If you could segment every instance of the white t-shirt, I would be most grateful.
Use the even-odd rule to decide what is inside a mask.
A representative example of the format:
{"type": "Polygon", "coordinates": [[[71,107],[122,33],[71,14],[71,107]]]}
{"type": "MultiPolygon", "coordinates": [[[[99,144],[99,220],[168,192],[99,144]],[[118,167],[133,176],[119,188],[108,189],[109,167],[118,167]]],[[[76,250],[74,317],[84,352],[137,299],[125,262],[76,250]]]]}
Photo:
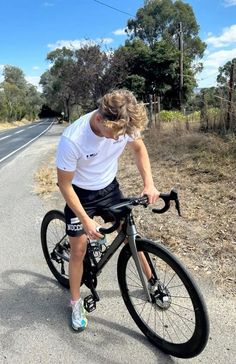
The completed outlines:
{"type": "Polygon", "coordinates": [[[81,117],[65,129],[62,135],[58,146],[56,162],[58,168],[65,171],[75,171],[75,174],[72,183],[81,188],[89,190],[98,190],[104,188],[112,182],[116,175],[118,166],[118,158],[122,153],[127,143],[127,142],[135,140],[127,135],[121,136],[116,140],[98,136],[91,130],[90,121],[92,115],[95,111],[92,112],[81,117]]]}

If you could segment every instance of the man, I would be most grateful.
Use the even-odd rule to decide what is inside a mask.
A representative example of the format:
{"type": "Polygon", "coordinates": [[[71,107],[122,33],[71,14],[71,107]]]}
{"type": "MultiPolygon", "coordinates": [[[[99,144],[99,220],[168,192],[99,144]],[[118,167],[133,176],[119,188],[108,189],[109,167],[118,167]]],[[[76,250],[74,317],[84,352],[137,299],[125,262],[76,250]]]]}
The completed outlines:
{"type": "Polygon", "coordinates": [[[59,188],[66,202],[65,210],[66,230],[70,240],[71,254],[69,265],[69,276],[71,296],[72,316],[72,327],[76,330],[82,330],[88,325],[83,305],[83,301],[80,296],[80,284],[83,272],[83,260],[87,246],[87,239],[98,239],[103,236],[97,231],[98,224],[93,220],[93,216],[100,216],[107,222],[112,218],[101,213],[102,208],[111,206],[119,202],[122,196],[116,177],[119,157],[127,144],[133,152],[136,164],[143,181],[143,189],[142,194],[146,194],[150,203],[154,203],[160,195],[154,185],[147,151],[139,133],[144,129],[147,119],[145,107],[137,102],[133,94],[126,90],[115,90],[103,96],[99,103],[98,109],[81,117],[64,131],[59,144],[57,154],[57,171],[59,188]]]}

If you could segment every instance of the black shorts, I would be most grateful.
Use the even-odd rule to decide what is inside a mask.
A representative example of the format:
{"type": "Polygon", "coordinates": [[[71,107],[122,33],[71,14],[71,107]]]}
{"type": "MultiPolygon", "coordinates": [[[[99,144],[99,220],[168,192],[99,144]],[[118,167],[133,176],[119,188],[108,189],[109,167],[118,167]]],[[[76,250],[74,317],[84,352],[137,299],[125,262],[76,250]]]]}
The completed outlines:
{"type": "MultiPolygon", "coordinates": [[[[92,218],[95,216],[99,216],[103,218],[104,222],[110,222],[114,220],[114,219],[108,209],[110,207],[120,202],[120,200],[124,197],[119,187],[119,184],[115,178],[108,186],[103,189],[94,191],[90,190],[86,190],[73,185],[74,190],[79,198],[82,205],[89,217],[92,218]]],[[[70,208],[66,203],[64,211],[65,212],[66,228],[66,233],[72,237],[79,236],[85,233],[82,225],[79,219],[70,208]]]]}

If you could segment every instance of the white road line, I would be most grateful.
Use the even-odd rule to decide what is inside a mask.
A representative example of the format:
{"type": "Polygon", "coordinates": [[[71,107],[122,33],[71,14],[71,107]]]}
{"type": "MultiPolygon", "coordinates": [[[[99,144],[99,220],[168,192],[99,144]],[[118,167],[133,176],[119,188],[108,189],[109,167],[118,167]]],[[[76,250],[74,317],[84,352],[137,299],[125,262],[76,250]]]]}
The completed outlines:
{"type": "Polygon", "coordinates": [[[42,122],[29,126],[28,128],[32,128],[42,124],[46,121],[42,121],[42,122]]]}
{"type": "Polygon", "coordinates": [[[1,138],[0,137],[0,141],[10,137],[12,135],[8,135],[6,136],[5,136],[1,138]]]}
{"type": "Polygon", "coordinates": [[[12,152],[1,159],[0,158],[0,163],[22,149],[38,138],[48,130],[49,130],[49,129],[53,123],[53,122],[48,126],[49,127],[37,136],[31,140],[29,141],[25,144],[19,148],[13,151],[12,152]]]}
{"type": "Polygon", "coordinates": [[[24,131],[25,129],[18,131],[12,134],[18,134],[24,131]]]}

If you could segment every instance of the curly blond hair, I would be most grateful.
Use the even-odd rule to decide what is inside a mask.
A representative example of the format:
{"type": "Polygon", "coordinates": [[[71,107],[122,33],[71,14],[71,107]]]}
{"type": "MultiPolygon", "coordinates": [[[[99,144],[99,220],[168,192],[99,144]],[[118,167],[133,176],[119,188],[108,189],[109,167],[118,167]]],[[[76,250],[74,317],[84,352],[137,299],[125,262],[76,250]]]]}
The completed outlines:
{"type": "Polygon", "coordinates": [[[124,89],[117,89],[119,90],[114,90],[104,95],[98,102],[98,111],[102,116],[104,120],[104,125],[109,128],[113,130],[115,135],[126,134],[133,137],[137,137],[140,136],[140,132],[144,129],[147,123],[147,113],[144,104],[138,102],[132,92],[124,89]]]}

